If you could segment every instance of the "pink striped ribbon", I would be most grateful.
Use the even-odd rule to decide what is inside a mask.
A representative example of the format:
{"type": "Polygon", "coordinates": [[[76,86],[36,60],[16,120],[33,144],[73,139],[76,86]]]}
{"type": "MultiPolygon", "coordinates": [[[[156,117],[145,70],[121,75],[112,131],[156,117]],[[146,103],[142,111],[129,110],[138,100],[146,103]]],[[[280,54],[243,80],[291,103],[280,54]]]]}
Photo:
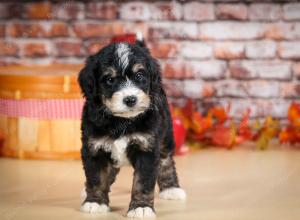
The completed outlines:
{"type": "Polygon", "coordinates": [[[0,99],[0,114],[5,115],[9,117],[24,117],[42,119],[80,119],[83,105],[84,101],[83,99],[62,99],[42,100],[28,99],[24,100],[4,99],[0,99]]]}

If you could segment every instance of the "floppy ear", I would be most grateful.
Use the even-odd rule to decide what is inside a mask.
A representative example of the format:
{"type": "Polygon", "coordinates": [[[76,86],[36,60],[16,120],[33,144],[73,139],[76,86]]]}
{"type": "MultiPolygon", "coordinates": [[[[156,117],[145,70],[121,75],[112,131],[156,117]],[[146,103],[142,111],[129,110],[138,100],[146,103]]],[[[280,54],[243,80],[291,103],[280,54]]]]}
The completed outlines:
{"type": "Polygon", "coordinates": [[[91,56],[87,59],[85,67],[81,70],[78,77],[78,81],[81,88],[82,92],[84,96],[88,101],[92,101],[96,95],[96,76],[95,78],[96,64],[95,57],[93,56],[91,56]]]}
{"type": "Polygon", "coordinates": [[[157,60],[151,57],[150,56],[149,68],[151,72],[150,75],[151,84],[150,82],[150,88],[153,93],[158,92],[160,92],[162,88],[161,75],[160,67],[157,60]]]}

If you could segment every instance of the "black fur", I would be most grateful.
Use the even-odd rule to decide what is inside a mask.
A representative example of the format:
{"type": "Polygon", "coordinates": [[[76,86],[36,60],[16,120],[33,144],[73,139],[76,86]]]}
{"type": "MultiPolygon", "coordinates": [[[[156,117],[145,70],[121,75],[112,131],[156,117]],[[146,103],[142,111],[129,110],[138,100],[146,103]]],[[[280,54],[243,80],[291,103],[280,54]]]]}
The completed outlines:
{"type": "Polygon", "coordinates": [[[129,66],[124,74],[128,77],[132,79],[130,70],[132,65],[138,62],[145,66],[144,74],[145,80],[138,85],[150,98],[150,106],[145,112],[133,118],[128,118],[116,117],[112,113],[103,103],[102,96],[109,97],[115,92],[123,79],[121,75],[122,71],[118,66],[118,62],[115,56],[116,44],[111,44],[106,47],[97,53],[88,58],[85,66],[81,71],[78,79],[83,93],[86,98],[82,116],[82,148],[81,152],[84,170],[86,177],[86,185],[87,197],[84,202],[95,202],[109,204],[108,194],[111,183],[112,184],[119,169],[114,167],[114,161],[110,158],[110,153],[100,149],[95,153],[90,147],[88,142],[90,137],[96,138],[107,136],[113,139],[117,139],[122,136],[139,132],[150,134],[152,138],[148,140],[151,145],[148,150],[141,149],[136,142],[130,143],[127,149],[127,156],[134,170],[134,181],[129,209],[148,206],[153,208],[154,191],[155,183],[158,179],[160,190],[170,187],[179,187],[175,167],[172,157],[174,149],[174,140],[173,136],[172,123],[165,93],[162,87],[160,69],[158,64],[154,58],[152,58],[147,48],[144,48],[137,45],[129,45],[130,49],[132,53],[129,58],[129,66]],[[109,88],[105,86],[105,77],[103,74],[103,69],[112,66],[117,68],[117,74],[118,78],[114,85],[109,88]],[[162,158],[171,160],[166,167],[162,167],[160,162],[162,158]],[[166,177],[169,169],[171,171],[166,177]]]}

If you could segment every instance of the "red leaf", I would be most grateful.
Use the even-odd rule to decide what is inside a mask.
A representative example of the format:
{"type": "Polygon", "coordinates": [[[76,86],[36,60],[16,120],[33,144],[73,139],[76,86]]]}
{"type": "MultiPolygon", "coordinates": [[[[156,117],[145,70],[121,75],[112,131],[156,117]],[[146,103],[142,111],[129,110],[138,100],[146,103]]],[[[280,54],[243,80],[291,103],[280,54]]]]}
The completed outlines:
{"type": "Polygon", "coordinates": [[[201,134],[208,130],[208,129],[212,127],[212,119],[209,117],[204,118],[199,112],[193,112],[192,115],[191,124],[191,128],[193,132],[197,134],[201,134]]]}
{"type": "Polygon", "coordinates": [[[223,107],[215,107],[211,109],[210,110],[208,114],[209,115],[210,115],[214,116],[219,124],[223,124],[228,118],[228,114],[227,113],[223,107]]]}
{"type": "Polygon", "coordinates": [[[300,129],[295,128],[295,127],[290,126],[284,129],[280,132],[279,137],[280,143],[284,143],[297,144],[295,143],[300,142],[300,129]]]}
{"type": "Polygon", "coordinates": [[[193,103],[191,99],[188,99],[188,100],[184,108],[182,108],[182,110],[183,114],[187,117],[191,117],[194,111],[194,108],[193,103]]]}
{"type": "Polygon", "coordinates": [[[298,104],[294,102],[290,105],[288,112],[288,118],[290,122],[291,122],[293,126],[300,127],[300,104],[298,104]]]}
{"type": "Polygon", "coordinates": [[[235,133],[234,128],[230,127],[225,127],[222,125],[217,125],[212,132],[211,139],[212,137],[212,143],[219,146],[223,146],[229,148],[231,148],[233,145],[235,141],[235,133]]]}
{"type": "Polygon", "coordinates": [[[250,109],[247,109],[247,110],[244,114],[239,124],[238,131],[239,136],[244,140],[248,140],[252,139],[253,135],[250,127],[249,124],[250,109]]]}

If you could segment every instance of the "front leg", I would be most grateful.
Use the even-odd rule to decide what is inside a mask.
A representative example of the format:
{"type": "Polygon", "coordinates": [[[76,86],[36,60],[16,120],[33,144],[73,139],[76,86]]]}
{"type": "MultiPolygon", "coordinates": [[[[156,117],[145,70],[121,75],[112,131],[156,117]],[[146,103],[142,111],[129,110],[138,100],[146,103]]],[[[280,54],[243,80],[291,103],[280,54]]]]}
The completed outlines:
{"type": "Polygon", "coordinates": [[[104,213],[109,211],[109,199],[108,195],[110,187],[112,181],[111,179],[112,173],[117,173],[112,166],[108,159],[108,154],[103,152],[99,153],[100,154],[94,156],[90,155],[87,149],[82,149],[82,157],[86,178],[86,197],[84,201],[81,206],[80,210],[83,212],[92,213],[104,213]]]}
{"type": "Polygon", "coordinates": [[[147,152],[143,151],[138,151],[130,158],[134,168],[134,177],[132,190],[131,201],[129,206],[129,210],[126,217],[136,218],[155,217],[154,207],[154,192],[155,184],[157,176],[158,165],[159,155],[156,151],[147,152]]]}

